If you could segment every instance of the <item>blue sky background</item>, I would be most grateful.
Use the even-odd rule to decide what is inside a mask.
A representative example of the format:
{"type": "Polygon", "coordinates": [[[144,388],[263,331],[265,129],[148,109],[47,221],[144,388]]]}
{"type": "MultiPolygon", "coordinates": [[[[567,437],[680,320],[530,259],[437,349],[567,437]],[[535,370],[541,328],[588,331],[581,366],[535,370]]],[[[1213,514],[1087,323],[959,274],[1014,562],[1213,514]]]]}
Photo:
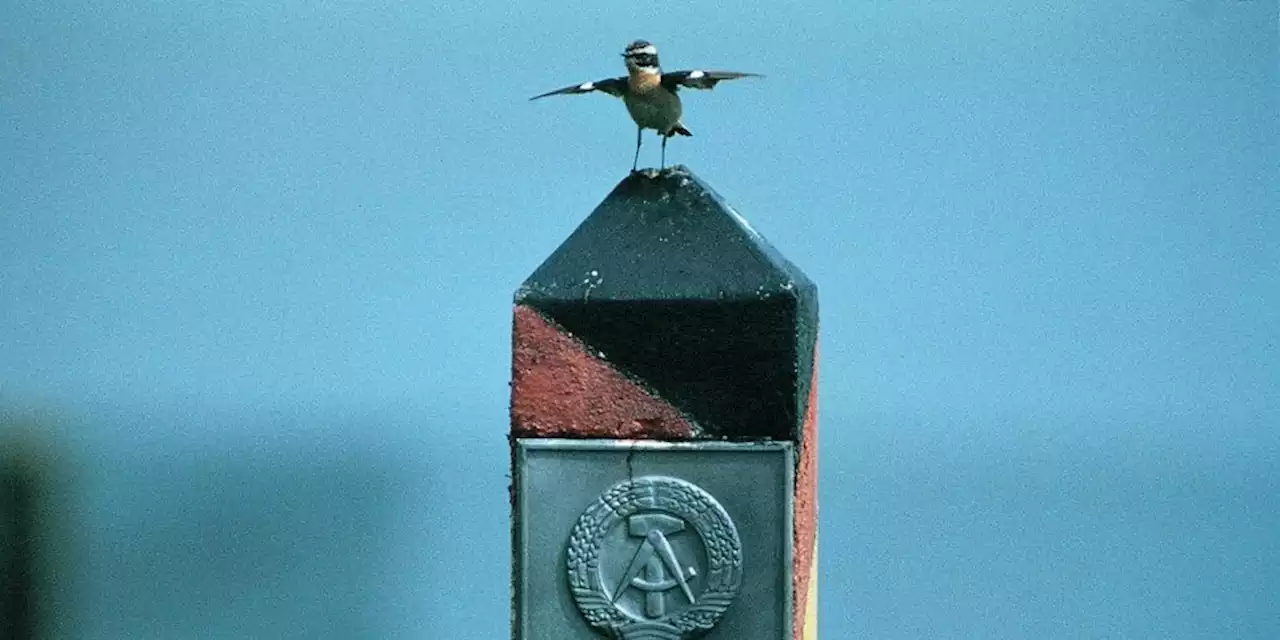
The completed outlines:
{"type": "MultiPolygon", "coordinates": [[[[34,423],[64,458],[54,503],[67,524],[58,542],[57,635],[87,638],[506,637],[507,613],[506,409],[512,291],[627,173],[635,131],[618,101],[599,95],[526,102],[547,89],[621,74],[620,49],[637,37],[656,42],[668,69],[702,66],[767,74],[686,96],[686,122],[696,137],[673,140],[667,159],[689,165],[821,286],[821,630],[829,638],[1280,638],[1280,353],[1280,42],[1276,2],[1219,0],[1078,2],[777,2],[745,11],[714,4],[295,2],[92,3],[9,0],[0,34],[0,410],[9,425],[34,423]]],[[[657,164],[657,139],[648,134],[641,165],[657,164]]]]}

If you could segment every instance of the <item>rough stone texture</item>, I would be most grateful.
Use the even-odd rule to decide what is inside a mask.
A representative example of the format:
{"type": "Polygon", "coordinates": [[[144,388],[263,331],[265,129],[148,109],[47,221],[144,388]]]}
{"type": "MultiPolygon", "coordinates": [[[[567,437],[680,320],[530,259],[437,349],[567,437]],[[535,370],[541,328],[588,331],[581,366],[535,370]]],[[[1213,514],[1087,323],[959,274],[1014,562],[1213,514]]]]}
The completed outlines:
{"type": "Polygon", "coordinates": [[[514,324],[511,418],[513,437],[571,437],[687,439],[693,435],[693,428],[680,412],[590,353],[584,345],[551,324],[535,310],[521,305],[515,305],[514,324]]]}

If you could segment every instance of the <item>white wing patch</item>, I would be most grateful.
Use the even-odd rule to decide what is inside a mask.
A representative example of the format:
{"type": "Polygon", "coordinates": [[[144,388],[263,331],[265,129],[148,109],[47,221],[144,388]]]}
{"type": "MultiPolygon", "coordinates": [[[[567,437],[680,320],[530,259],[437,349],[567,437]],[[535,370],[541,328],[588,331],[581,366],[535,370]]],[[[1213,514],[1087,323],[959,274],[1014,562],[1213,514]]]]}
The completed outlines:
{"type": "Polygon", "coordinates": [[[689,74],[688,79],[692,80],[696,80],[702,78],[705,74],[702,70],[694,70],[689,74]]]}
{"type": "Polygon", "coordinates": [[[578,89],[582,91],[589,91],[594,90],[595,86],[593,82],[587,82],[579,85],[578,89]]]}

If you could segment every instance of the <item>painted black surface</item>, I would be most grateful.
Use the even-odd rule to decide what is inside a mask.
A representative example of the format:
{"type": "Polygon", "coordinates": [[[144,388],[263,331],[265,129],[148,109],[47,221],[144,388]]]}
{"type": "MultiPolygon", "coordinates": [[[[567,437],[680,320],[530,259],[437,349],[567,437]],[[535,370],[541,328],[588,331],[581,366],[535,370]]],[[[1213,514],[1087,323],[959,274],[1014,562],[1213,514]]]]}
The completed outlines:
{"type": "Polygon", "coordinates": [[[818,320],[817,291],[813,283],[742,220],[713,190],[680,167],[660,173],[634,173],[620,183],[606,199],[529,278],[516,294],[516,301],[536,309],[695,420],[704,437],[739,439],[798,439],[808,395],[818,320]]]}

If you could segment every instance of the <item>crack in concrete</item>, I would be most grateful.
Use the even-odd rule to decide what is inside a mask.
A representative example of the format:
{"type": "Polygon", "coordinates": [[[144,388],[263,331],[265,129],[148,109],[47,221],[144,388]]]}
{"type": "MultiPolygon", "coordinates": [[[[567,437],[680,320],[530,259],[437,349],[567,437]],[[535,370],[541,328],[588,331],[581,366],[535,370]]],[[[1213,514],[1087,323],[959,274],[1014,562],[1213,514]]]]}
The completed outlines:
{"type": "Polygon", "coordinates": [[[638,452],[638,443],[633,442],[629,448],[625,463],[627,468],[627,472],[628,482],[634,482],[635,476],[634,464],[636,456],[638,452]]]}

